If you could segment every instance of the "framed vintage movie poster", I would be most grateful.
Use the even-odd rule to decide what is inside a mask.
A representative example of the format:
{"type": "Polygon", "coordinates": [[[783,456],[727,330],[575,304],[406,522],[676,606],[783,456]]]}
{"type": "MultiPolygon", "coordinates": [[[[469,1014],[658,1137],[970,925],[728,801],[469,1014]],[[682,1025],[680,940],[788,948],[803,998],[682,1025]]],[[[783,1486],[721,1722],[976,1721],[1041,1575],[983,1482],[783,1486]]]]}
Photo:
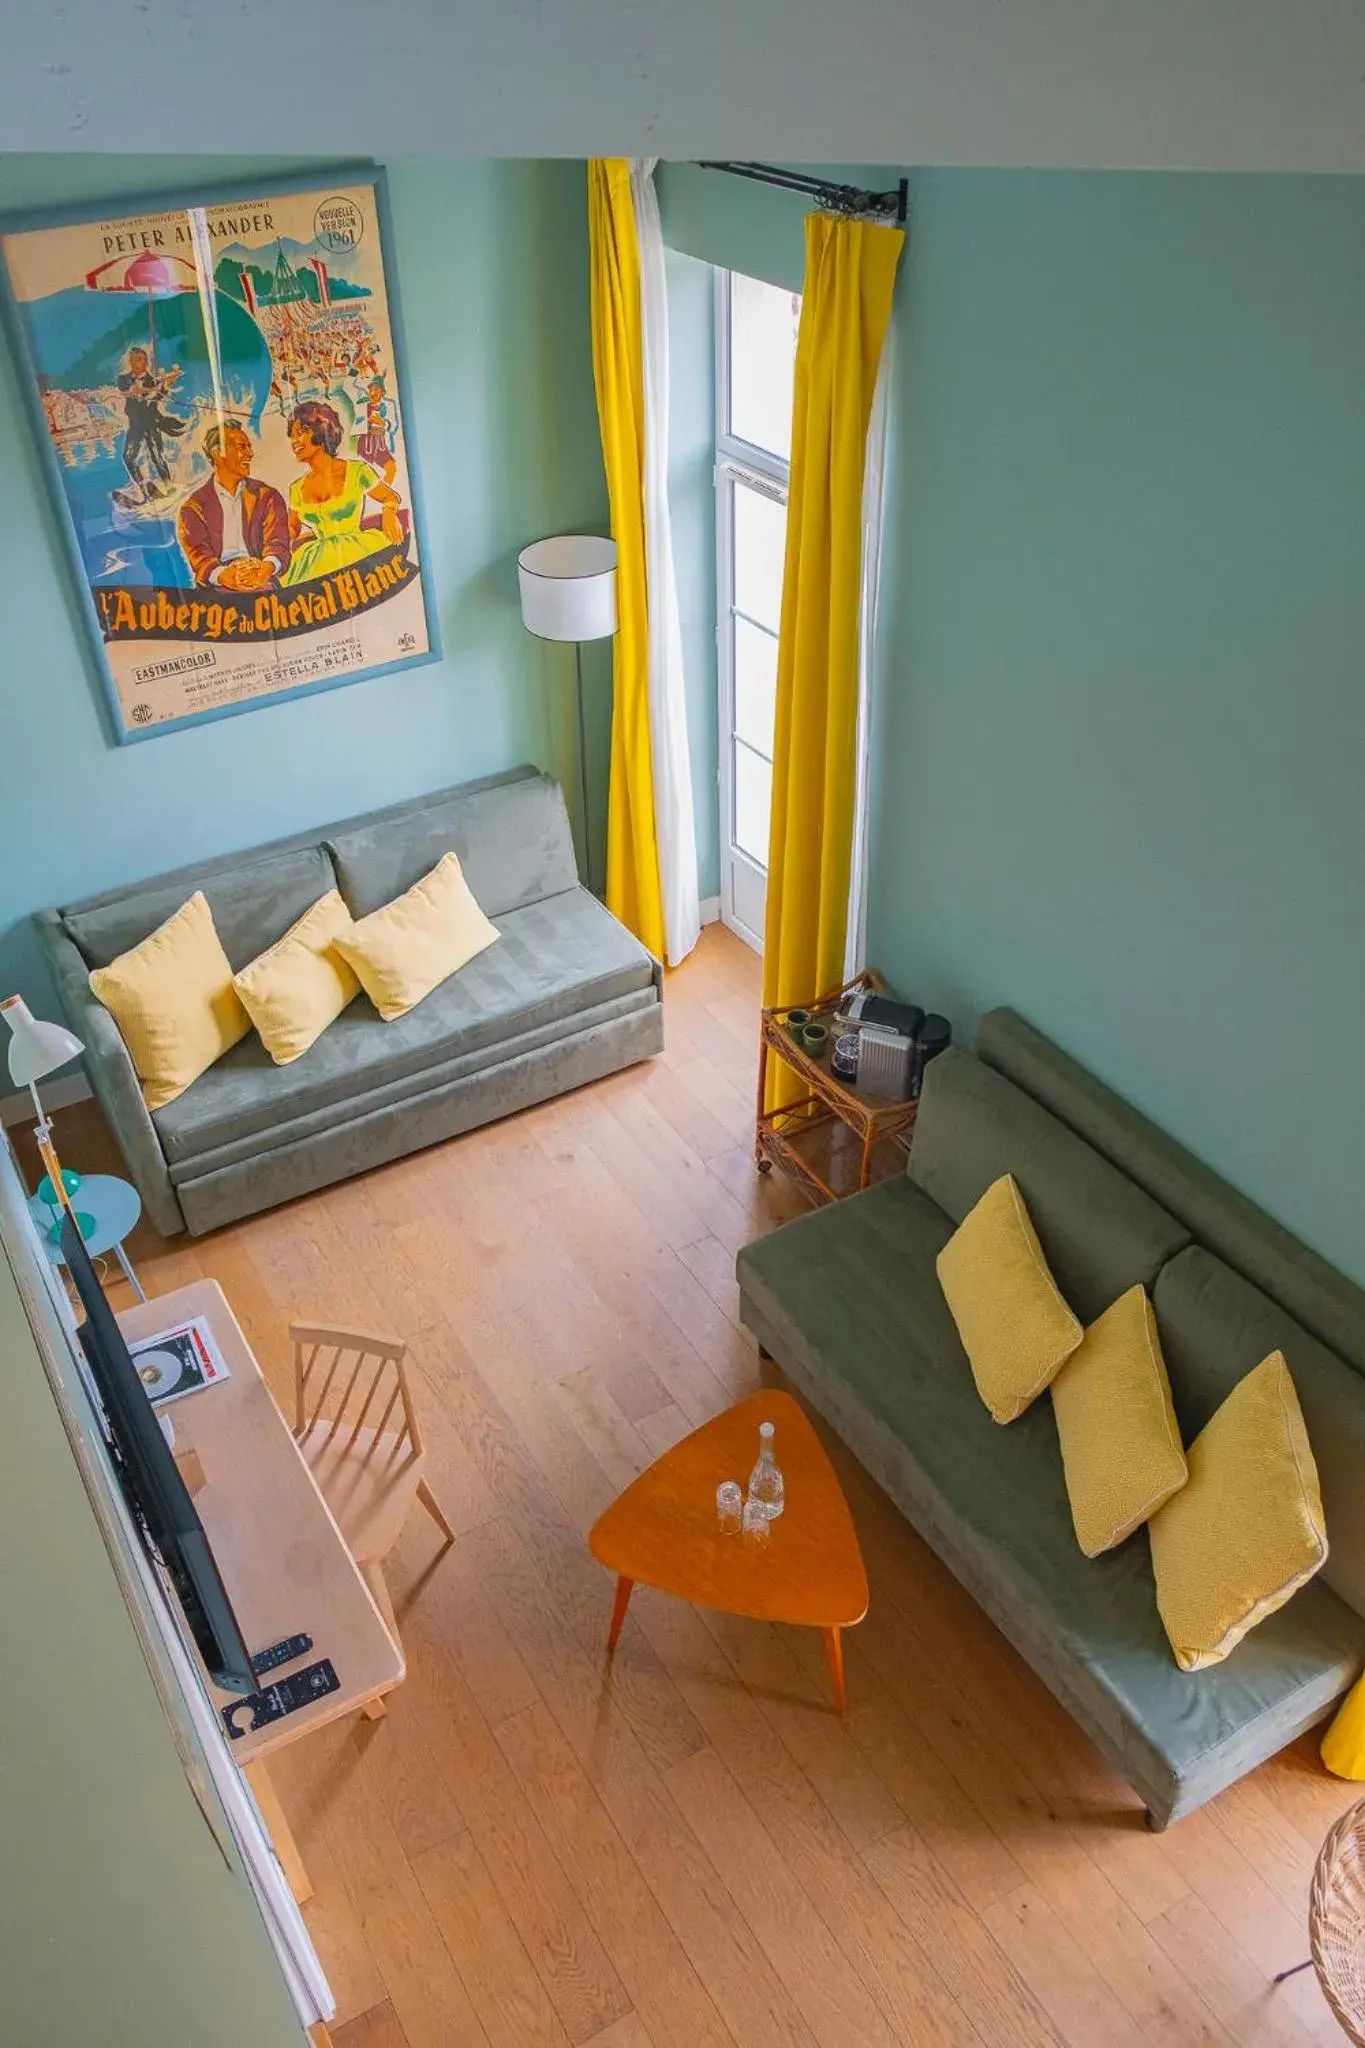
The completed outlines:
{"type": "Polygon", "coordinates": [[[9,316],[120,742],[133,740],[437,658],[439,647],[425,559],[415,450],[388,243],[384,175],[371,167],[272,179],[233,192],[69,210],[0,223],[9,316]]]}

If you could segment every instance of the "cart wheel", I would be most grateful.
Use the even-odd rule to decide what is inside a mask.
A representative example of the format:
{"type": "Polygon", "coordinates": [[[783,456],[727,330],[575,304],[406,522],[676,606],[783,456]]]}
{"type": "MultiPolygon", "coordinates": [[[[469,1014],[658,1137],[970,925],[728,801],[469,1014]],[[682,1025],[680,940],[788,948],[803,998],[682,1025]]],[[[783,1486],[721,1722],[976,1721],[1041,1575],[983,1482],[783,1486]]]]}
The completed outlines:
{"type": "Polygon", "coordinates": [[[766,1157],[761,1157],[756,1161],[757,1171],[761,1174],[766,1174],[771,1172],[772,1168],[772,1161],[766,1157]]]}

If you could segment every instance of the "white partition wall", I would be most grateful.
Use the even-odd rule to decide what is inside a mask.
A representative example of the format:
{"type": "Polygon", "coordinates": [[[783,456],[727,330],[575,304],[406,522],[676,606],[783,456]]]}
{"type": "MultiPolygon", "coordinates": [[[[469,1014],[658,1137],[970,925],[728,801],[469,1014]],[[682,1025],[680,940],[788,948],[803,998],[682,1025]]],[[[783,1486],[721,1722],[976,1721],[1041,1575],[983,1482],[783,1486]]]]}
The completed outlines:
{"type": "Polygon", "coordinates": [[[76,1362],[73,1316],[33,1231],[12,1154],[0,1136],[0,1690],[4,1698],[0,1814],[6,1873],[0,1928],[0,2040],[17,2043],[117,2042],[120,2048],[219,2047],[300,2048],[308,2022],[331,2016],[331,1994],[249,1794],[229,1754],[177,1614],[137,1544],[76,1362]]]}

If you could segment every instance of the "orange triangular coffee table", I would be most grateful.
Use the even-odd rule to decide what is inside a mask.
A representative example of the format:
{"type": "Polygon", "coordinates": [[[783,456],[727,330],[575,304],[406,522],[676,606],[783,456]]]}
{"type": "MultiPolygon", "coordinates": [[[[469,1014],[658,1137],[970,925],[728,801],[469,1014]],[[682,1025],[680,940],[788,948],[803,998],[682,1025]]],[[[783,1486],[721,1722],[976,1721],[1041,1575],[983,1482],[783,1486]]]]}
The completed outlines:
{"type": "Polygon", "coordinates": [[[860,1622],[868,1609],[868,1585],[858,1540],[842,1490],[808,1418],[792,1395],[766,1390],[724,1412],[684,1439],[640,1475],[599,1519],[588,1536],[592,1555],[620,1578],[607,1649],[614,1651],[634,1583],[641,1583],[702,1606],[762,1620],[817,1627],[824,1633],[839,1711],[845,1708],[841,1629],[860,1622]],[[719,1532],[716,1487],[727,1478],[746,1484],[758,1452],[758,1424],[766,1419],[775,1425],[775,1453],[785,1481],[785,1511],[770,1525],[767,1540],[719,1532]]]}

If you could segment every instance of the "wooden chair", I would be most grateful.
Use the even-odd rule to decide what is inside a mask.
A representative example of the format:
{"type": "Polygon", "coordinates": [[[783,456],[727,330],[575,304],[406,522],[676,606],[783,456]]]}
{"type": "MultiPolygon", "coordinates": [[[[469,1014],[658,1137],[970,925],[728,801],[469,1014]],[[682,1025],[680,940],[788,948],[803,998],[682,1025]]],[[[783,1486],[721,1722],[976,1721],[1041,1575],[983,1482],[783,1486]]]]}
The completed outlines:
{"type": "Polygon", "coordinates": [[[293,1434],[396,1641],[399,1633],[382,1565],[418,1499],[451,1543],[456,1535],[425,1478],[426,1457],[405,1369],[406,1345],[397,1339],[321,1325],[293,1323],[296,1413],[293,1434]]]}

